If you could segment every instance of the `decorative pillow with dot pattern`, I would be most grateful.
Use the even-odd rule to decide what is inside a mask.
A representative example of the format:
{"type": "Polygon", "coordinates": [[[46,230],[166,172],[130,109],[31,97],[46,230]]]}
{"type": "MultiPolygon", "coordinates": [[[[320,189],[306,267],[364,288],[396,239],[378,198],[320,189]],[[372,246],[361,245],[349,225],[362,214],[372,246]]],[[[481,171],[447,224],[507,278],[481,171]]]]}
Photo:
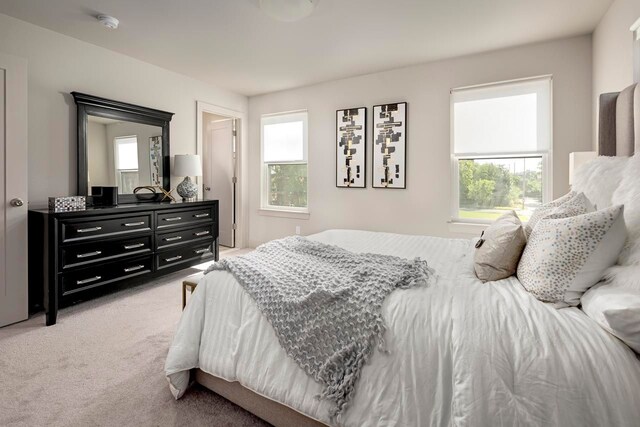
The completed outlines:
{"type": "Polygon", "coordinates": [[[570,192],[564,196],[540,207],[534,211],[524,229],[527,239],[530,237],[532,231],[540,220],[547,217],[560,218],[574,216],[594,211],[595,209],[591,203],[583,193],[570,192]]]}
{"type": "Polygon", "coordinates": [[[517,276],[524,288],[541,301],[554,303],[556,307],[577,306],[583,293],[602,279],[606,269],[614,265],[618,256],[624,245],[627,234],[623,214],[624,209],[622,205],[576,216],[559,218],[545,217],[538,222],[531,235],[518,266],[517,276]]]}

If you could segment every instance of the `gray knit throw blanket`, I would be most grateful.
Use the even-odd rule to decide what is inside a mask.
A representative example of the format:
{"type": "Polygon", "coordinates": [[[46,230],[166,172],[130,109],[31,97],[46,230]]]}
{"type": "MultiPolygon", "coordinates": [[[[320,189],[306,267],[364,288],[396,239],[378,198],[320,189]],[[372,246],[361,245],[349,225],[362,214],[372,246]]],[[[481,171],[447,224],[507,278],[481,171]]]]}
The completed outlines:
{"type": "Polygon", "coordinates": [[[328,399],[336,404],[330,415],[332,419],[341,413],[350,400],[362,368],[373,352],[376,342],[383,352],[385,326],[381,311],[384,300],[394,289],[429,283],[435,272],[421,259],[408,260],[397,257],[374,254],[357,254],[338,247],[296,236],[273,241],[260,246],[247,255],[224,259],[208,268],[207,273],[214,270],[229,270],[251,296],[273,327],[281,345],[303,370],[323,386],[323,393],[318,397],[328,399]]]}

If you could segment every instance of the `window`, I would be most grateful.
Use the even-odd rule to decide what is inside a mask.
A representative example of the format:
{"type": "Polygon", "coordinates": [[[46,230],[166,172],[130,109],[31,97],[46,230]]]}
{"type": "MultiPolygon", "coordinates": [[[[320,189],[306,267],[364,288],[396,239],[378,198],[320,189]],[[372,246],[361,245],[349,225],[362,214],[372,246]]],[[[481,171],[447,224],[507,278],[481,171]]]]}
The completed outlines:
{"type": "Polygon", "coordinates": [[[489,222],[509,210],[515,210],[523,221],[527,221],[533,210],[550,199],[551,189],[552,107],[551,76],[451,90],[452,172],[453,191],[452,217],[455,222],[489,222]]]}
{"type": "Polygon", "coordinates": [[[307,212],[308,205],[307,192],[307,112],[294,112],[262,116],[261,122],[262,168],[262,192],[261,205],[263,209],[272,209],[299,212],[307,212]]]}
{"type": "Polygon", "coordinates": [[[121,194],[131,194],[135,188],[139,186],[138,179],[138,149],[137,136],[128,136],[124,137],[115,137],[115,164],[117,185],[121,194]]]}

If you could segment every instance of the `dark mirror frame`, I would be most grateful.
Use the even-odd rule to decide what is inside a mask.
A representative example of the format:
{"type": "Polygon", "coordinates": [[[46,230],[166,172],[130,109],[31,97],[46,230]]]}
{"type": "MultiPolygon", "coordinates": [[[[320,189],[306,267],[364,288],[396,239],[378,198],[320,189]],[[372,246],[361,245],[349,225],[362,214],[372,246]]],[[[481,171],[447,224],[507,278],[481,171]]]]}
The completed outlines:
{"type": "MultiPolygon", "coordinates": [[[[161,127],[162,131],[162,147],[163,187],[166,191],[170,191],[170,179],[171,175],[170,164],[170,122],[174,113],[149,108],[117,101],[111,100],[77,92],[71,93],[77,106],[77,195],[87,196],[87,202],[91,205],[91,198],[88,194],[88,182],[87,178],[88,168],[87,133],[87,123],[89,115],[112,119],[146,124],[161,127]]],[[[149,192],[144,192],[144,198],[138,199],[134,194],[118,194],[118,203],[160,202],[164,195],[160,192],[153,197],[149,197],[149,192]]]]}

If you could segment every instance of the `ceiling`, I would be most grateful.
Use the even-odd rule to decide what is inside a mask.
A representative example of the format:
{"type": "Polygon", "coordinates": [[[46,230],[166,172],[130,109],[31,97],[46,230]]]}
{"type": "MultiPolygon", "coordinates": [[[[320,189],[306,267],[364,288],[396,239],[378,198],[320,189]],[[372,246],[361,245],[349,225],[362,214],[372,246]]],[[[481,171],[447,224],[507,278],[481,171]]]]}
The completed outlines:
{"type": "Polygon", "coordinates": [[[262,13],[255,0],[0,0],[0,12],[14,17],[139,59],[245,95],[253,95],[436,60],[534,42],[591,33],[613,0],[320,0],[312,16],[297,22],[279,22],[262,13]],[[114,32],[100,25],[94,17],[100,13],[111,14],[120,20],[120,28],[114,32]]]}

